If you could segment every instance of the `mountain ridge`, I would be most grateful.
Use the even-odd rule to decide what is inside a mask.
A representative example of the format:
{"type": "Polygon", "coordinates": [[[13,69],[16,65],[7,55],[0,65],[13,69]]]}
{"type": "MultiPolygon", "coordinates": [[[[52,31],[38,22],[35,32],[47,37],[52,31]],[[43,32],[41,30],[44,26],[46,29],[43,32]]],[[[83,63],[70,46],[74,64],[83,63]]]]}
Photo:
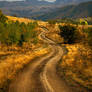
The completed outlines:
{"type": "Polygon", "coordinates": [[[56,4],[68,4],[66,3],[71,4],[82,3],[83,2],[92,1],[90,0],[62,0],[64,1],[60,0],[56,0],[55,3],[56,4]]]}
{"type": "Polygon", "coordinates": [[[81,0],[83,1],[79,0],[62,0],[64,1],[60,0],[56,0],[55,2],[50,2],[43,0],[26,0],[24,1],[11,1],[13,2],[7,1],[0,1],[0,8],[3,7],[11,6],[12,5],[16,5],[16,6],[18,5],[22,6],[31,5],[43,5],[41,4],[46,5],[62,5],[60,6],[64,5],[73,4],[77,4],[83,2],[92,1],[92,0],[81,0]]]}
{"type": "MultiPolygon", "coordinates": [[[[80,15],[80,14],[79,14],[80,12],[77,11],[75,8],[79,8],[75,6],[78,6],[80,3],[78,3],[78,2],[80,2],[80,0],[63,0],[64,3],[61,2],[61,0],[58,0],[52,3],[52,2],[48,2],[43,0],[43,1],[38,1],[39,0],[13,1],[13,2],[8,2],[8,1],[0,1],[0,9],[1,9],[5,15],[10,15],[10,16],[27,17],[27,18],[32,18],[32,19],[42,19],[43,20],[49,19],[51,15],[51,19],[54,18],[56,19],[56,18],[60,18],[60,16],[65,16],[65,17],[69,17],[70,16],[71,17],[71,16],[76,16],[72,13],[72,11],[75,11],[76,12],[76,11],[79,13],[77,14],[78,17],[78,14],[80,15]],[[56,12],[60,12],[56,14],[56,12]],[[70,12],[72,15],[70,16],[70,12]],[[69,16],[65,16],[65,15],[69,15],[69,16]],[[77,2],[77,3],[74,3],[74,2],[77,2]],[[59,15],[57,16],[57,14],[59,15]],[[62,13],[62,14],[59,14],[62,13]],[[58,3],[56,4],[56,3],[58,3]],[[68,4],[68,5],[67,4],[68,4]],[[74,8],[75,7],[75,8],[74,8]],[[64,13],[65,12],[65,13],[64,13]],[[69,14],[68,13],[69,13],[69,14]]],[[[89,7],[89,6],[85,6],[85,7],[83,6],[85,8],[86,7],[87,9],[85,9],[85,13],[88,12],[87,14],[85,14],[83,13],[84,15],[79,16],[79,17],[84,17],[84,15],[87,15],[88,14],[89,16],[90,14],[88,14],[88,13],[90,13],[91,11],[89,12],[90,8],[87,8],[87,7],[89,7]],[[89,9],[89,10],[88,9],[89,9]]],[[[92,0],[90,1],[89,0],[83,0],[82,2],[88,3],[84,1],[88,1],[91,2],[92,0]]],[[[92,5],[91,5],[92,6],[92,5]]],[[[81,7],[82,8],[82,7],[81,7]]],[[[92,9],[92,8],[91,8],[92,9]]],[[[80,9],[79,9],[80,10],[80,9]]],[[[84,11],[84,10],[83,10],[84,11]]]]}
{"type": "Polygon", "coordinates": [[[52,11],[50,12],[37,17],[35,18],[42,20],[56,19],[67,18],[76,18],[85,17],[83,18],[88,17],[92,17],[92,1],[87,2],[81,3],[77,5],[70,5],[59,8],[58,8],[54,11],[52,11]]]}

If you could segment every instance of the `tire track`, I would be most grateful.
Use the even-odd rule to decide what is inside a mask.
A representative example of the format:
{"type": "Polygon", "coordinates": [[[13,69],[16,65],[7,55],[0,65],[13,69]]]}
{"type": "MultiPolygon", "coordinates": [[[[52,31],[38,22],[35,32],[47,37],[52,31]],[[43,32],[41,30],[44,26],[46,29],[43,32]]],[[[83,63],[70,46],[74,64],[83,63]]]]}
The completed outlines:
{"type": "Polygon", "coordinates": [[[46,91],[47,92],[73,92],[67,85],[62,79],[61,81],[61,78],[57,75],[56,71],[57,73],[56,68],[57,63],[60,61],[60,60],[63,54],[62,49],[61,47],[57,46],[56,47],[59,51],[56,56],[50,59],[48,63],[47,61],[47,64],[45,66],[43,71],[40,76],[42,82],[46,91]]]}
{"type": "Polygon", "coordinates": [[[41,58],[39,58],[34,61],[33,61],[32,65],[30,62],[30,64],[27,68],[23,70],[23,72],[18,75],[16,79],[17,80],[13,80],[15,81],[11,83],[9,87],[9,91],[7,92],[45,92],[44,88],[41,83],[40,80],[40,73],[45,65],[49,60],[50,59],[55,56],[55,55],[57,52],[57,51],[54,47],[54,51],[53,49],[50,54],[41,58]]]}
{"type": "Polygon", "coordinates": [[[52,50],[51,51],[49,54],[43,57],[41,57],[33,61],[33,63],[31,62],[28,66],[28,67],[23,70],[23,72],[18,75],[15,81],[12,82],[9,87],[9,91],[7,92],[72,92],[71,90],[63,80],[61,80],[61,78],[57,75],[56,70],[57,63],[58,63],[63,55],[63,51],[61,47],[56,44],[56,43],[49,39],[45,37],[45,33],[48,31],[44,32],[42,32],[39,36],[40,39],[42,40],[50,46],[52,50]]]}

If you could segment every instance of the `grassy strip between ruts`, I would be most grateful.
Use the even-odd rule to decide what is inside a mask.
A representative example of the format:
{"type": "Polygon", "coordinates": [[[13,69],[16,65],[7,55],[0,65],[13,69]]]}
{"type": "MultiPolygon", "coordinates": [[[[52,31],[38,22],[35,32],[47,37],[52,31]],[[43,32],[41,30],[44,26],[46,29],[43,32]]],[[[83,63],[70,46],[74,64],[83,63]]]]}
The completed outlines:
{"type": "Polygon", "coordinates": [[[30,51],[25,54],[12,55],[9,57],[8,57],[4,60],[0,62],[0,92],[2,92],[3,88],[4,90],[4,85],[5,87],[8,83],[8,81],[13,80],[11,79],[15,79],[14,78],[17,73],[18,71],[19,73],[19,70],[23,69],[24,66],[31,62],[31,60],[32,60],[37,57],[42,56],[48,53],[50,48],[41,48],[43,49],[39,49],[34,51],[30,51]]]}

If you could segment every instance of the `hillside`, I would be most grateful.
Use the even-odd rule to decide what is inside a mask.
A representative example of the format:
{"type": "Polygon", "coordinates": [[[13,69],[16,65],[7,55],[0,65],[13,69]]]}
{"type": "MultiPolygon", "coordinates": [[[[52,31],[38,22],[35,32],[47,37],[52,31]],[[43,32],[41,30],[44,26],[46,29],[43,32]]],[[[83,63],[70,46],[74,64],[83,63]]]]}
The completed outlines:
{"type": "MultiPolygon", "coordinates": [[[[59,18],[59,21],[55,21],[51,20],[47,22],[42,21],[16,17],[9,16],[5,16],[2,12],[0,9],[0,92],[53,92],[61,92],[61,90],[64,92],[92,92],[92,25],[88,25],[87,21],[91,21],[92,24],[92,19],[91,17],[85,18],[80,18],[72,20],[73,19],[62,20],[66,22],[62,22],[59,18]],[[75,24],[77,22],[80,24],[75,24]]],[[[74,5],[69,8],[73,7],[76,7],[74,5]]]]}
{"type": "Polygon", "coordinates": [[[42,15],[37,17],[37,19],[45,20],[52,19],[65,18],[72,18],[85,17],[91,17],[92,15],[92,2],[91,1],[89,2],[83,3],[76,5],[69,5],[64,7],[58,8],[54,11],[50,12],[47,14],[42,15]]]}
{"type": "MultiPolygon", "coordinates": [[[[75,11],[77,12],[78,15],[80,12],[81,11],[77,11],[81,9],[79,9],[76,11],[76,8],[79,6],[74,6],[75,5],[79,3],[80,3],[80,2],[80,0],[61,0],[63,1],[59,0],[56,0],[56,2],[48,2],[44,0],[41,1],[41,0],[40,1],[36,0],[28,0],[24,1],[16,1],[12,2],[4,1],[0,1],[0,8],[3,12],[5,15],[9,15],[13,16],[24,17],[35,19],[44,19],[42,20],[47,19],[49,19],[50,15],[51,17],[51,18],[60,17],[61,15],[63,16],[68,14],[69,16],[73,16],[73,11],[75,11]],[[65,5],[71,5],[69,6],[65,7],[65,5]],[[46,14],[48,16],[43,16],[46,14]],[[53,15],[52,17],[51,15],[52,13],[53,15]],[[72,5],[70,4],[73,4],[73,7],[72,5]],[[46,13],[50,12],[49,13],[49,14],[46,13]],[[42,17],[44,18],[41,18],[42,17]]],[[[87,8],[85,12],[89,11],[88,10],[88,6],[83,5],[83,7],[87,8]]],[[[88,1],[90,0],[82,0],[81,2],[83,2],[88,1]]],[[[81,17],[82,16],[84,15],[84,16],[87,14],[82,13],[81,17]]],[[[80,8],[81,8],[83,9],[81,5],[80,8]]]]}
{"type": "MultiPolygon", "coordinates": [[[[29,3],[31,2],[27,3],[26,2],[22,4],[20,4],[17,2],[16,1],[14,5],[14,3],[8,4],[7,5],[8,1],[4,6],[1,2],[0,5],[1,7],[0,8],[3,12],[5,15],[14,16],[23,17],[32,18],[32,16],[45,14],[46,13],[51,11],[54,10],[54,5],[36,5],[38,6],[34,5],[34,6],[29,3]],[[11,9],[11,7],[12,7],[12,8],[11,9]]],[[[21,3],[21,2],[20,1],[20,3],[21,3]]]]}
{"type": "Polygon", "coordinates": [[[90,0],[56,0],[55,3],[56,4],[68,4],[66,3],[70,4],[74,4],[83,2],[92,1],[90,0]]]}

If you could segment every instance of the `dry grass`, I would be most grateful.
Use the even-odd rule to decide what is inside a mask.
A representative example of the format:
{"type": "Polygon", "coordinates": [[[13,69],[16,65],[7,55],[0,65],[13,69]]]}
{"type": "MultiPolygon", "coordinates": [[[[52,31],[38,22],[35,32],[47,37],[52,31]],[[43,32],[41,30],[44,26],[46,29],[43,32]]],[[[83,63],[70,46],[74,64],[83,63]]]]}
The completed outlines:
{"type": "MultiPolygon", "coordinates": [[[[2,92],[2,89],[1,88],[3,88],[8,85],[8,81],[9,81],[15,78],[15,76],[17,73],[18,72],[22,69],[24,68],[24,66],[31,62],[34,58],[42,56],[48,53],[50,51],[49,49],[51,48],[46,47],[48,46],[44,44],[42,40],[41,42],[40,39],[36,45],[35,45],[32,43],[24,43],[22,47],[18,47],[15,45],[9,46],[3,45],[5,44],[0,45],[0,88],[0,92],[2,92]]],[[[35,21],[33,20],[32,20],[24,18],[19,18],[15,17],[7,16],[10,22],[11,21],[17,21],[26,23],[33,22],[35,21]]],[[[41,32],[39,27],[38,26],[35,30],[38,32],[39,35],[40,33],[41,32]]],[[[40,22],[42,25],[44,24],[45,26],[45,22],[41,22],[39,20],[39,24],[40,22]]]]}
{"type": "Polygon", "coordinates": [[[34,20],[26,18],[15,17],[11,16],[7,16],[7,18],[11,21],[16,21],[14,22],[19,21],[21,24],[23,22],[27,24],[28,23],[37,21],[35,22],[37,22],[39,26],[45,26],[46,28],[47,22],[36,20],[34,20]]]}
{"type": "Polygon", "coordinates": [[[53,32],[54,33],[48,33],[46,36],[50,39],[56,42],[57,43],[62,43],[63,42],[63,38],[61,38],[58,34],[53,32]]]}
{"type": "Polygon", "coordinates": [[[46,35],[48,38],[56,42],[57,43],[62,43],[63,42],[63,38],[60,37],[59,32],[60,31],[58,27],[58,24],[52,25],[48,24],[50,25],[47,25],[47,27],[49,30],[49,31],[46,35]]]}
{"type": "MultiPolygon", "coordinates": [[[[64,56],[61,63],[60,64],[61,69],[62,67],[63,73],[64,75],[68,83],[69,83],[73,86],[81,86],[87,89],[88,89],[92,90],[92,50],[91,50],[87,47],[82,44],[77,44],[73,45],[67,45],[66,47],[68,50],[69,51],[67,55],[64,56]]],[[[83,92],[83,89],[80,89],[80,92],[83,92]]],[[[84,92],[86,92],[85,90],[84,92]]]]}
{"type": "Polygon", "coordinates": [[[30,19],[24,18],[15,17],[11,16],[7,16],[8,19],[13,21],[17,21],[27,23],[33,22],[35,21],[30,19]]]}
{"type": "Polygon", "coordinates": [[[12,55],[7,57],[6,59],[2,60],[0,60],[0,88],[2,88],[7,82],[7,80],[12,80],[16,74],[20,69],[23,69],[24,65],[29,64],[27,63],[32,62],[30,61],[36,57],[41,56],[48,53],[48,49],[46,48],[42,48],[37,50],[31,51],[29,51],[25,53],[20,54],[20,53],[14,55],[13,53],[12,55]]]}
{"type": "MultiPolygon", "coordinates": [[[[88,25],[84,26],[80,25],[79,26],[73,25],[76,26],[79,33],[78,38],[76,41],[76,43],[71,45],[68,44],[64,45],[68,50],[67,56],[66,54],[62,59],[62,62],[61,60],[58,67],[57,67],[59,75],[61,75],[66,80],[68,84],[72,86],[74,89],[77,88],[75,89],[79,91],[77,92],[89,92],[89,90],[91,90],[90,92],[92,92],[92,51],[88,46],[88,44],[87,33],[83,32],[83,29],[87,29],[88,27],[92,27],[92,25],[88,25]]],[[[61,41],[63,44],[63,39],[58,36],[58,33],[59,31],[57,27],[55,30],[54,26],[52,29],[50,26],[50,31],[48,35],[47,33],[47,37],[59,43],[61,41]]],[[[64,23],[63,25],[65,25],[64,23]]]]}

